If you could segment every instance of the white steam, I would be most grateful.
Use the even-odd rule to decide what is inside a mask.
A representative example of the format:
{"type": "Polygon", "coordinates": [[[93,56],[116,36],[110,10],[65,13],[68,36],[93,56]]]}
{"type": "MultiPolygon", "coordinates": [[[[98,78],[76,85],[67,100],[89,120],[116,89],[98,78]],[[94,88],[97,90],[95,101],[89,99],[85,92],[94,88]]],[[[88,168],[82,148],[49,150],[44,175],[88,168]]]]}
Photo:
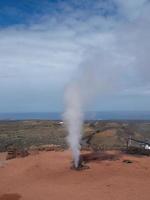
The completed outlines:
{"type": "Polygon", "coordinates": [[[68,128],[69,134],[67,139],[72,151],[75,167],[79,167],[78,166],[80,151],[80,142],[82,130],[83,118],[82,105],[80,93],[80,88],[76,85],[71,85],[68,89],[66,93],[65,100],[66,98],[66,105],[67,105],[65,114],[64,115],[65,120],[68,128]]]}
{"type": "MultiPolygon", "coordinates": [[[[149,38],[150,32],[150,17],[149,13],[150,9],[150,4],[145,6],[145,1],[143,0],[141,11],[139,4],[137,5],[139,10],[133,17],[132,12],[127,13],[129,5],[133,9],[128,0],[128,3],[122,6],[123,13],[126,15],[127,19],[126,23],[120,24],[107,30],[102,32],[100,31],[92,37],[92,40],[88,39],[88,45],[86,45],[86,49],[83,54],[81,63],[77,72],[77,77],[75,81],[72,81],[67,90],[65,96],[66,108],[64,116],[67,126],[69,134],[68,137],[68,142],[73,153],[73,157],[76,168],[78,165],[80,150],[80,140],[82,135],[83,113],[89,103],[94,99],[96,95],[101,96],[113,94],[112,95],[130,93],[141,88],[150,88],[150,66],[149,62],[150,42],[149,38]],[[96,42],[94,42],[94,38],[96,38],[96,42]]],[[[116,0],[116,2],[121,2],[120,0],[116,0]]]]}

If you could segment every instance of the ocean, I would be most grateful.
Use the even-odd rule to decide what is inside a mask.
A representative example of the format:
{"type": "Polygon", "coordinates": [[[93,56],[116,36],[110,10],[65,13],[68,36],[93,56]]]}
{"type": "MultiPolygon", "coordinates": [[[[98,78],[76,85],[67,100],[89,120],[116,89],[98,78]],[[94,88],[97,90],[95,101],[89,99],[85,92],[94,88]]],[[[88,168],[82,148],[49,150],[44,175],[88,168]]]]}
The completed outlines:
{"type": "MultiPolygon", "coordinates": [[[[85,120],[150,120],[150,112],[148,111],[109,111],[97,112],[91,111],[93,112],[86,112],[85,115],[85,120]]],[[[24,113],[0,113],[0,120],[62,120],[62,113],[58,112],[28,112],[24,113]]]]}

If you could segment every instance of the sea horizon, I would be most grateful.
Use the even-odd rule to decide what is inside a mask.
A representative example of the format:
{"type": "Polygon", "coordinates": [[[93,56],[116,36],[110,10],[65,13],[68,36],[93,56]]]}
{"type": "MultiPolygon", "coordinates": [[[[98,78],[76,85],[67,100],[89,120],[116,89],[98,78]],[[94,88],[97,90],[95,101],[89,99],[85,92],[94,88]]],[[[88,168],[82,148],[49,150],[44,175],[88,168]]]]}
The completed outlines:
{"type": "MultiPolygon", "coordinates": [[[[84,119],[87,120],[150,120],[150,111],[88,111],[84,113],[84,119]]],[[[1,112],[0,115],[0,120],[6,121],[20,120],[63,120],[63,112],[1,112]]]]}

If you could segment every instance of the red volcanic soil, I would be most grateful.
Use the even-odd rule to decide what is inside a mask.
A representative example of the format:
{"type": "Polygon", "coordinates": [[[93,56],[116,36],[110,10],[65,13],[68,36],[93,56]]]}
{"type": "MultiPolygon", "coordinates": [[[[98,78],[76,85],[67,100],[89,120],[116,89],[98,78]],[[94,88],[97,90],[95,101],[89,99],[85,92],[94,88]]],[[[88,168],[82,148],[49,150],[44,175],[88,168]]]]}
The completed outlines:
{"type": "Polygon", "coordinates": [[[29,156],[25,158],[19,158],[3,162],[3,156],[1,156],[0,167],[0,200],[61,200],[59,199],[66,200],[150,200],[150,157],[144,157],[122,156],[118,159],[103,159],[100,161],[90,161],[88,164],[90,169],[78,171],[72,170],[70,168],[70,163],[71,159],[69,150],[64,152],[41,152],[40,154],[29,156]],[[124,159],[128,159],[134,161],[131,163],[123,162],[124,159]]]}

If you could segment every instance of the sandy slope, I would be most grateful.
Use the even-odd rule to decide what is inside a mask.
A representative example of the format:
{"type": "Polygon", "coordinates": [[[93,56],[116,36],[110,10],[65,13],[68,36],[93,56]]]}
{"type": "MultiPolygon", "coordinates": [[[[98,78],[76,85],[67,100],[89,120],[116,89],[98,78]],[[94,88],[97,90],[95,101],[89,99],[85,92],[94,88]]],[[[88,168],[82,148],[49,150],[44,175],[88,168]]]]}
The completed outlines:
{"type": "Polygon", "coordinates": [[[60,199],[67,200],[138,200],[150,200],[150,158],[146,157],[141,158],[135,157],[128,157],[129,159],[135,161],[131,164],[127,164],[122,162],[125,156],[121,157],[120,160],[114,161],[97,161],[89,163],[90,169],[82,171],[74,171],[70,169],[70,154],[67,150],[66,152],[43,152],[37,155],[11,160],[7,162],[0,165],[0,200],[17,200],[21,199],[28,200],[56,200],[60,199]]]}

